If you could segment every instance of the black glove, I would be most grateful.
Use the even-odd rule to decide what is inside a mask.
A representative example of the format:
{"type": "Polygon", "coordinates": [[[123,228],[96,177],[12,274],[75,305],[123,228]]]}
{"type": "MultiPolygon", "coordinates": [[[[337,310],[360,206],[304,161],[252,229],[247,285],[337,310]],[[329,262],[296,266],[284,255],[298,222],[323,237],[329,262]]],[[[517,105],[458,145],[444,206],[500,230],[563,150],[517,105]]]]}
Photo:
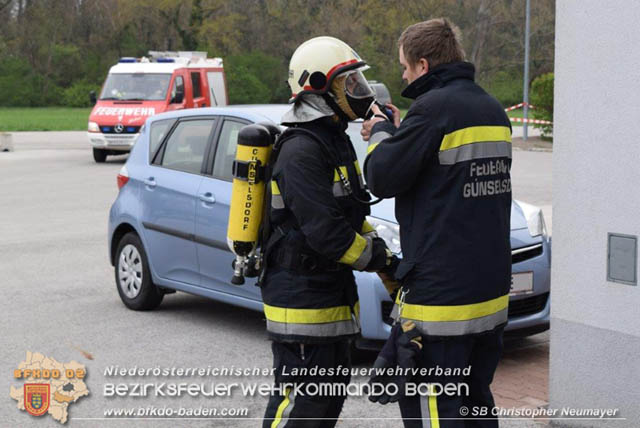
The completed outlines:
{"type": "Polygon", "coordinates": [[[394,255],[391,255],[391,257],[387,259],[388,265],[384,268],[379,271],[378,275],[390,296],[394,296],[394,295],[399,289],[401,285],[399,281],[395,278],[395,274],[400,263],[401,259],[394,255]]]}
{"type": "Polygon", "coordinates": [[[370,385],[377,383],[385,386],[393,382],[397,387],[397,393],[392,395],[388,394],[386,388],[380,393],[376,395],[370,394],[368,398],[372,402],[378,402],[383,405],[389,402],[397,402],[404,393],[406,383],[411,379],[412,375],[409,370],[399,375],[389,375],[385,372],[389,369],[402,368],[403,372],[416,367],[417,356],[422,348],[421,337],[413,321],[406,321],[401,325],[396,323],[393,327],[389,338],[383,347],[374,364],[374,373],[369,382],[370,385]],[[382,369],[383,373],[377,374],[375,369],[382,369]]]}
{"type": "MultiPolygon", "coordinates": [[[[368,383],[372,388],[374,384],[380,384],[385,386],[392,381],[392,376],[388,376],[386,371],[395,367],[397,359],[396,342],[399,334],[401,330],[399,324],[395,324],[392,328],[389,337],[375,360],[373,367],[373,374],[368,383]],[[380,373],[376,372],[380,369],[380,373]]],[[[368,397],[371,402],[378,402],[383,405],[388,403],[391,398],[384,390],[381,394],[377,395],[370,393],[368,397]]]]}
{"type": "Polygon", "coordinates": [[[372,239],[372,257],[371,259],[365,268],[365,271],[373,272],[377,272],[388,267],[391,263],[391,259],[393,255],[382,238],[377,237],[372,239]]]}
{"type": "Polygon", "coordinates": [[[396,256],[392,254],[390,258],[387,261],[388,263],[386,267],[380,270],[380,273],[382,273],[388,276],[393,280],[396,280],[395,274],[401,261],[401,259],[396,256]]]}

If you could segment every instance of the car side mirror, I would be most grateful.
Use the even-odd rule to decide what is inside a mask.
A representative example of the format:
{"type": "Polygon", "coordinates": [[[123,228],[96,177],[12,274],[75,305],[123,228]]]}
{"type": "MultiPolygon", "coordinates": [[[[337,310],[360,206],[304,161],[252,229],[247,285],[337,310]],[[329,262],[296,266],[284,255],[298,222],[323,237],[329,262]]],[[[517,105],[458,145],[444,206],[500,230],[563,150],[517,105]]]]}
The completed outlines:
{"type": "Polygon", "coordinates": [[[176,92],[172,100],[171,99],[171,103],[182,103],[184,98],[184,88],[182,87],[183,88],[178,87],[177,89],[176,87],[176,92]]]}
{"type": "Polygon", "coordinates": [[[93,90],[89,92],[89,97],[91,105],[95,105],[97,102],[97,97],[95,91],[93,91],[93,90]]]}

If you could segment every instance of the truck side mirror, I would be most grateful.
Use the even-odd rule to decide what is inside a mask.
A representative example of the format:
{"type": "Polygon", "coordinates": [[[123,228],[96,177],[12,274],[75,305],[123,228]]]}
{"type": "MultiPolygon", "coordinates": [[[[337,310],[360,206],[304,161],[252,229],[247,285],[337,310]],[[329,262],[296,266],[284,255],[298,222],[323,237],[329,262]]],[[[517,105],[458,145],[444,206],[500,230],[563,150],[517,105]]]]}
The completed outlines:
{"type": "Polygon", "coordinates": [[[97,97],[95,91],[93,91],[93,90],[89,92],[89,97],[91,105],[95,105],[97,102],[97,97]]]}

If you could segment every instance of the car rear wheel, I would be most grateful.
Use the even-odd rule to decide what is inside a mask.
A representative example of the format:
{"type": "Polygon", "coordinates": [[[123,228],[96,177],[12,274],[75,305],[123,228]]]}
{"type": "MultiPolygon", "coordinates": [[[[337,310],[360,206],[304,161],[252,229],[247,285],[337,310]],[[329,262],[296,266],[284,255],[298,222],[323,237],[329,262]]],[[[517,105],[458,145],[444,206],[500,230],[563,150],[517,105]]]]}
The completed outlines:
{"type": "Polygon", "coordinates": [[[156,308],[161,302],[163,298],[163,293],[152,283],[147,256],[141,241],[137,234],[129,232],[119,242],[116,254],[115,273],[115,278],[118,292],[123,303],[129,308],[135,310],[150,310],[156,308]]]}
{"type": "Polygon", "coordinates": [[[93,157],[96,163],[103,163],[106,161],[107,155],[107,151],[101,149],[93,148],[93,157]]]}

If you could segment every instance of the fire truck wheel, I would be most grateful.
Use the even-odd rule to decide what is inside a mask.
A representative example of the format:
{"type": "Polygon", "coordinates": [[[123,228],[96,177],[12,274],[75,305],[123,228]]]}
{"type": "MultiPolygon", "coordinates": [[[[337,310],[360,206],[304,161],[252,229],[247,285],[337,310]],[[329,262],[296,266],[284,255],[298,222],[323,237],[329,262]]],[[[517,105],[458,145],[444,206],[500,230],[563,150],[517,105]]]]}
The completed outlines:
{"type": "Polygon", "coordinates": [[[107,155],[107,151],[101,149],[93,148],[93,157],[96,163],[102,163],[106,161],[107,155]]]}
{"type": "Polygon", "coordinates": [[[137,234],[130,232],[125,235],[118,244],[115,262],[115,279],[118,292],[122,301],[129,309],[138,310],[150,310],[155,308],[160,304],[163,299],[163,294],[152,281],[147,256],[141,241],[137,234]]]}

